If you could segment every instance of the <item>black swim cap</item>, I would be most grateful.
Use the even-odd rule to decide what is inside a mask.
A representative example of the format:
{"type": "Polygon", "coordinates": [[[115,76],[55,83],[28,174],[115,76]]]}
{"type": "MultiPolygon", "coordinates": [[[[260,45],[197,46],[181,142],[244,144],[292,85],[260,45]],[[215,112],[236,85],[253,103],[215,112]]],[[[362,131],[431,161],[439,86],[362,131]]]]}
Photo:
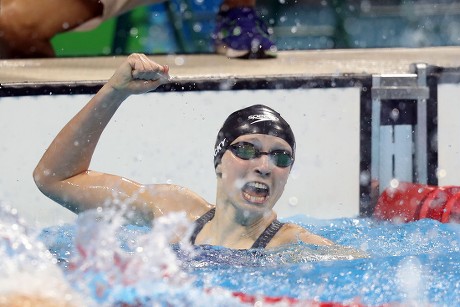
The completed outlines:
{"type": "Polygon", "coordinates": [[[272,135],[281,138],[287,142],[292,149],[293,158],[295,153],[295,140],[294,135],[289,125],[281,116],[278,112],[264,105],[254,105],[249,107],[236,111],[229,116],[224,123],[217,136],[214,153],[214,162],[215,168],[219,164],[224,153],[232,142],[241,135],[254,134],[261,134],[272,135]]]}

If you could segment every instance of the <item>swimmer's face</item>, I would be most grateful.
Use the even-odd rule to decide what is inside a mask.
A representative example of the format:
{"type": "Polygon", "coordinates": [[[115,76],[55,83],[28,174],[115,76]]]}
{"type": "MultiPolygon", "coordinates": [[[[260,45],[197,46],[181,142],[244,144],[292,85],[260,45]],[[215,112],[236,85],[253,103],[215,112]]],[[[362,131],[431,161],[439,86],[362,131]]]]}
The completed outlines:
{"type": "MultiPolygon", "coordinates": [[[[269,155],[263,154],[256,158],[250,159],[243,159],[237,156],[232,150],[228,149],[224,154],[220,163],[216,169],[217,173],[221,175],[221,184],[227,198],[234,204],[239,204],[252,209],[271,210],[283,193],[291,168],[290,166],[284,167],[277,166],[274,160],[269,155]]],[[[292,155],[292,150],[289,144],[282,139],[277,137],[263,134],[251,134],[241,136],[234,140],[231,144],[245,144],[253,145],[255,150],[267,153],[275,151],[280,152],[284,151],[292,155]]]]}

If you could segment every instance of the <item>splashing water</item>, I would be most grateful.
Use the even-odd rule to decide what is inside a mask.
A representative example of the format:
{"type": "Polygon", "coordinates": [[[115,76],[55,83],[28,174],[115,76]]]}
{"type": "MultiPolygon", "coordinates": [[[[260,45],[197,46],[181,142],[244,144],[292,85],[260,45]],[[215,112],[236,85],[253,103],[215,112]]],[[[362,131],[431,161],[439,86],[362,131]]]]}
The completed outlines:
{"type": "MultiPolygon", "coordinates": [[[[156,220],[153,227],[134,227],[126,226],[123,211],[113,209],[88,211],[79,215],[75,225],[64,231],[58,230],[60,238],[58,243],[66,250],[61,254],[56,253],[57,259],[36,236],[39,232],[33,233],[17,215],[14,209],[2,206],[0,213],[0,251],[2,259],[0,263],[0,306],[148,306],[153,305],[190,306],[202,306],[203,296],[210,303],[222,306],[237,306],[241,303],[227,291],[218,289],[206,291],[193,285],[194,278],[181,269],[181,264],[171,246],[170,242],[179,234],[184,235],[177,246],[184,260],[194,255],[194,250],[188,242],[191,226],[184,213],[170,215],[156,220]]],[[[52,228],[42,231],[41,238],[45,243],[51,243],[50,236],[56,234],[52,228]]]]}
{"type": "Polygon", "coordinates": [[[0,203],[0,215],[1,219],[0,228],[0,274],[0,305],[6,306],[82,306],[91,304],[91,302],[84,299],[75,292],[68,284],[62,272],[56,264],[56,260],[41,241],[36,238],[33,231],[26,226],[23,220],[18,217],[16,210],[6,205],[0,203]],[[46,286],[43,285],[46,280],[46,286]]]}
{"type": "Polygon", "coordinates": [[[337,246],[321,247],[298,243],[272,250],[235,250],[210,246],[190,246],[187,240],[192,226],[184,214],[175,214],[158,219],[151,225],[141,227],[127,224],[122,211],[110,209],[90,211],[80,214],[75,224],[45,228],[40,233],[30,230],[11,208],[2,208],[0,214],[0,251],[3,260],[0,264],[0,306],[13,306],[6,299],[30,297],[54,300],[64,306],[233,306],[246,305],[235,293],[253,294],[251,305],[264,303],[254,298],[267,296],[290,298],[278,302],[279,306],[290,306],[297,302],[303,307],[307,303],[318,307],[314,302],[338,302],[344,304],[356,302],[372,306],[385,304],[408,305],[452,306],[460,296],[460,224],[442,224],[433,220],[422,220],[406,224],[383,223],[367,219],[353,219],[315,220],[302,216],[290,217],[287,221],[298,224],[349,248],[337,246]],[[182,240],[177,244],[169,244],[178,237],[182,240]],[[357,249],[365,250],[365,254],[355,253],[357,249]]]}
{"type": "MultiPolygon", "coordinates": [[[[194,250],[188,241],[192,230],[192,225],[183,212],[172,214],[157,219],[151,229],[126,226],[122,211],[111,209],[90,211],[80,214],[76,222],[75,245],[75,255],[70,258],[68,266],[68,279],[78,290],[95,299],[99,306],[111,306],[123,304],[136,305],[148,305],[154,302],[158,305],[185,306],[201,306],[204,294],[207,302],[224,303],[228,304],[229,300],[210,292],[204,293],[202,289],[196,288],[193,284],[194,279],[181,269],[181,262],[177,257],[171,246],[171,242],[176,241],[176,237],[180,236],[180,242],[177,246],[184,260],[194,255],[194,250]],[[120,239],[125,242],[120,245],[120,239]]],[[[236,301],[230,300],[233,306],[236,301]]]]}

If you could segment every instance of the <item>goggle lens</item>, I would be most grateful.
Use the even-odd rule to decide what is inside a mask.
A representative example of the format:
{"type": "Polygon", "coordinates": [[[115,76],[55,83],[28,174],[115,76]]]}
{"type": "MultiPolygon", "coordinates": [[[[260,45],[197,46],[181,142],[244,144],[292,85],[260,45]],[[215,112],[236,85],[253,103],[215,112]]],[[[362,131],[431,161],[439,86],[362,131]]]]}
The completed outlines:
{"type": "Polygon", "coordinates": [[[290,152],[283,150],[276,150],[269,152],[262,152],[256,148],[253,144],[245,142],[241,142],[231,145],[230,144],[230,149],[234,155],[241,159],[245,160],[249,160],[258,158],[262,155],[268,155],[275,165],[282,168],[288,167],[292,164],[294,160],[290,152]]]}

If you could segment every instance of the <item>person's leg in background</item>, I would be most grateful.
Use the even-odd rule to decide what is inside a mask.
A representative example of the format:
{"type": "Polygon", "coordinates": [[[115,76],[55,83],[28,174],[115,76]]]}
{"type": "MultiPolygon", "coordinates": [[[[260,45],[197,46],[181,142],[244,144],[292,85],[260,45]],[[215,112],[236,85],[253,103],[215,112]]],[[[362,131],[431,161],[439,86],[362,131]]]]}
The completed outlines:
{"type": "Polygon", "coordinates": [[[269,29],[263,20],[257,14],[255,8],[256,4],[256,0],[223,0],[216,21],[216,29],[213,36],[217,53],[226,55],[231,58],[244,58],[248,59],[269,58],[276,56],[276,46],[270,39],[269,29]]]}
{"type": "Polygon", "coordinates": [[[0,58],[30,58],[51,57],[55,55],[50,41],[52,37],[59,33],[71,30],[91,19],[102,14],[103,5],[97,0],[0,0],[0,58]]]}

